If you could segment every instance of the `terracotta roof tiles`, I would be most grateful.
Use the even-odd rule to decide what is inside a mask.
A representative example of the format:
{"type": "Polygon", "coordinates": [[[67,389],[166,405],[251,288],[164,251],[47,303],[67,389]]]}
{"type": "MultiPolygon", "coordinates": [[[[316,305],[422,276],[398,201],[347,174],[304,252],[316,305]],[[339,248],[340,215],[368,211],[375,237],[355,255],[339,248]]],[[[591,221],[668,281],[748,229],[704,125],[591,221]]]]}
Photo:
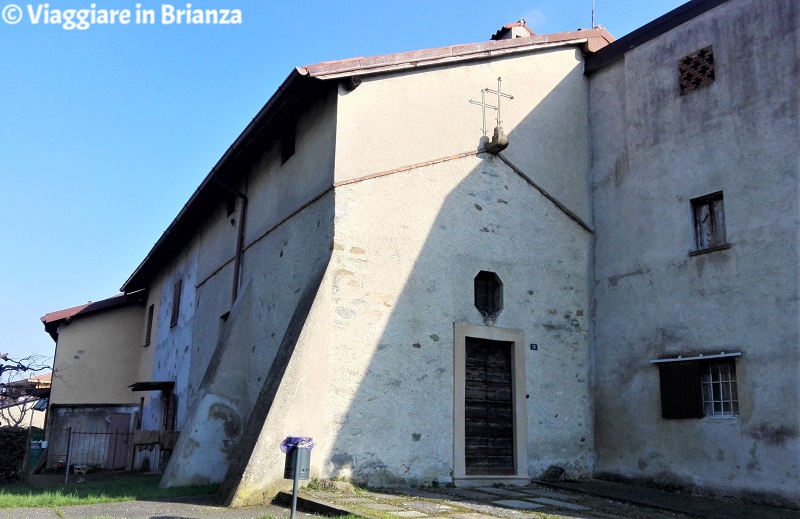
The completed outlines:
{"type": "Polygon", "coordinates": [[[321,79],[328,79],[350,75],[363,75],[440,64],[444,62],[461,61],[491,57],[495,55],[530,51],[552,46],[580,44],[586,44],[589,51],[594,51],[614,41],[614,37],[602,27],[591,29],[581,29],[576,31],[539,35],[532,34],[528,37],[496,40],[468,44],[464,44],[428,49],[318,63],[297,68],[298,72],[304,75],[321,79]]]}

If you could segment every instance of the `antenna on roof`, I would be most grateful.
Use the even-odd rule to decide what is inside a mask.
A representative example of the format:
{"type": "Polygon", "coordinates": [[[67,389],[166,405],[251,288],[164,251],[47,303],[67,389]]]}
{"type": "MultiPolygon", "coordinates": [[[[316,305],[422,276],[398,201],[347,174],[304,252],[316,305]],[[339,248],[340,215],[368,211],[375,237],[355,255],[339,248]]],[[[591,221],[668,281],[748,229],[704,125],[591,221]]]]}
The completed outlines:
{"type": "Polygon", "coordinates": [[[595,0],[592,0],[591,20],[591,28],[595,28],[595,0]]]}

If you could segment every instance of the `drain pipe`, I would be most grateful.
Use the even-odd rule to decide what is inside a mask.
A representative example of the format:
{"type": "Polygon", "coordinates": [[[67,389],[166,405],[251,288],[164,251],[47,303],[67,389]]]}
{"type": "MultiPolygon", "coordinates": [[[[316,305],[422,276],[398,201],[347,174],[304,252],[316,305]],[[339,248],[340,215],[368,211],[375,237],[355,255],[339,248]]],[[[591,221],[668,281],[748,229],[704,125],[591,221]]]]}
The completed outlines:
{"type": "Polygon", "coordinates": [[[248,200],[247,196],[243,193],[229,186],[221,181],[217,176],[215,171],[213,176],[214,182],[227,191],[241,200],[241,205],[239,215],[239,222],[234,264],[233,282],[231,300],[231,308],[235,302],[238,295],[239,284],[245,233],[245,223],[248,200]]]}

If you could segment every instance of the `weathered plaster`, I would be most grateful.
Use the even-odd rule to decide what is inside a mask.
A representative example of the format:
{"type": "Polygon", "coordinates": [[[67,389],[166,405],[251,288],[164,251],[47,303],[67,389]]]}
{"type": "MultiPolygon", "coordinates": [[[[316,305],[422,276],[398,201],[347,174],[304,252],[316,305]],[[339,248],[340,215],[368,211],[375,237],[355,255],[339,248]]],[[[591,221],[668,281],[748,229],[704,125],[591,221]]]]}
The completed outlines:
{"type": "MultiPolygon", "coordinates": [[[[196,294],[197,306],[193,326],[194,336],[190,378],[188,420],[162,480],[162,486],[176,486],[205,481],[222,482],[230,463],[239,455],[242,435],[258,402],[272,365],[302,294],[313,274],[330,254],[333,231],[333,193],[323,194],[332,180],[335,109],[335,97],[329,96],[300,116],[297,122],[297,142],[295,154],[282,165],[276,144],[263,153],[247,182],[248,211],[239,296],[226,321],[220,318],[228,309],[232,277],[232,265],[225,255],[212,249],[230,244],[214,237],[226,223],[210,222],[198,241],[198,257],[204,257],[208,248],[220,264],[215,269],[209,261],[209,275],[200,281],[196,294]],[[214,446],[214,463],[208,463],[208,446],[214,446]]],[[[227,221],[223,213],[218,213],[219,220],[227,221]]],[[[186,385],[179,376],[178,385],[186,385]]]]}
{"type": "MultiPolygon", "coordinates": [[[[497,89],[497,78],[502,76],[502,91],[513,95],[514,99],[503,99],[501,106],[502,125],[507,135],[515,135],[504,155],[529,174],[544,188],[587,222],[591,217],[588,182],[585,174],[588,163],[587,117],[588,80],[583,76],[582,55],[578,46],[532,52],[527,55],[369,77],[351,93],[340,87],[339,112],[342,116],[337,119],[336,182],[420,163],[477,149],[482,136],[482,108],[468,103],[470,99],[480,101],[482,88],[497,89]]],[[[495,112],[487,110],[486,115],[489,138],[495,125],[495,112]]],[[[486,103],[495,104],[497,99],[491,94],[486,94],[486,103]]]]}
{"type": "Polygon", "coordinates": [[[728,2],[628,53],[624,59],[595,74],[590,81],[590,119],[592,123],[592,184],[596,227],[594,298],[595,306],[597,473],[725,494],[748,493],[778,503],[799,503],[800,415],[800,375],[798,281],[798,122],[798,3],[775,0],[768,5],[753,1],[728,2]],[[736,364],[740,415],[731,419],[662,420],[658,370],[647,362],[651,359],[681,354],[724,351],[743,352],[736,364]],[[690,199],[719,190],[724,191],[727,238],[732,248],[689,257],[695,246],[690,199]],[[683,97],[678,94],[677,59],[707,45],[713,45],[716,79],[712,84],[683,97]]]}
{"type": "Polygon", "coordinates": [[[336,234],[332,264],[332,315],[329,370],[342,375],[330,380],[326,405],[328,428],[325,435],[332,447],[325,475],[352,477],[378,486],[449,480],[454,462],[453,393],[454,389],[453,322],[484,325],[484,320],[474,306],[473,279],[481,269],[496,272],[504,283],[505,304],[494,325],[523,330],[527,342],[539,343],[538,351],[524,351],[527,404],[527,475],[538,476],[552,465],[562,466],[574,477],[591,473],[592,425],[589,394],[588,275],[591,236],[498,159],[483,155],[434,165],[350,185],[337,189],[336,234]]]}
{"type": "MultiPolygon", "coordinates": [[[[189,405],[188,383],[192,361],[190,350],[193,340],[192,328],[195,321],[196,290],[198,259],[200,253],[195,242],[189,246],[164,269],[158,279],[150,287],[150,300],[147,305],[156,303],[157,315],[154,319],[152,343],[147,349],[152,362],[148,368],[152,371],[147,372],[148,365],[143,365],[142,381],[175,381],[174,393],[177,400],[176,426],[179,431],[186,417],[189,405]],[[175,283],[180,279],[182,283],[178,319],[175,325],[171,325],[171,318],[175,283]]],[[[137,397],[146,396],[142,424],[142,428],[158,430],[163,429],[164,409],[160,392],[136,393],[137,397]]]]}
{"type": "Polygon", "coordinates": [[[330,311],[328,294],[330,289],[325,273],[328,269],[327,257],[307,277],[308,283],[303,290],[269,370],[245,429],[236,457],[231,464],[219,494],[231,506],[244,506],[269,500],[278,490],[287,488],[289,482],[283,479],[284,454],[278,449],[281,442],[286,436],[309,436],[317,440],[319,448],[312,449],[311,470],[318,478],[329,446],[324,435],[324,396],[331,376],[326,369],[330,311]]]}
{"type": "MultiPolygon", "coordinates": [[[[56,404],[49,407],[48,428],[48,466],[55,466],[66,461],[71,432],[80,433],[108,433],[111,417],[116,413],[131,415],[131,424],[139,405],[60,405],[56,404]]],[[[105,462],[105,446],[106,439],[101,436],[78,434],[73,438],[71,463],[85,463],[102,466],[105,462]]]]}
{"type": "MultiPolygon", "coordinates": [[[[586,118],[577,116],[586,102],[586,83],[575,48],[486,65],[467,66],[465,71],[446,67],[425,75],[422,91],[414,83],[415,95],[425,96],[436,86],[451,85],[465,95],[449,113],[453,131],[439,132],[436,143],[426,142],[426,130],[412,135],[408,120],[429,124],[430,103],[403,105],[416,74],[371,80],[347,95],[340,89],[335,119],[323,113],[320,124],[336,120],[336,181],[346,181],[329,196],[335,210],[332,256],[322,287],[313,294],[313,305],[296,341],[283,327],[290,321],[284,311],[296,308],[286,288],[269,298],[276,278],[292,282],[309,278],[307,268],[276,274],[275,269],[293,238],[276,239],[283,226],[250,249],[244,263],[252,277],[252,293],[263,296],[264,306],[254,310],[253,319],[272,323],[265,331],[276,329],[278,352],[294,347],[285,369],[280,381],[270,380],[252,398],[256,403],[241,444],[241,455],[229,469],[222,492],[231,503],[241,505],[263,500],[281,486],[282,455],[276,446],[285,435],[311,435],[319,440],[312,455],[312,477],[346,476],[379,486],[450,480],[454,462],[453,391],[453,321],[485,326],[473,303],[473,278],[481,268],[496,271],[506,284],[506,305],[495,324],[521,330],[542,348],[523,354],[526,423],[524,476],[538,476],[554,465],[562,466],[572,477],[591,473],[591,399],[589,394],[588,275],[591,235],[501,161],[483,154],[354,183],[358,177],[476,148],[481,134],[468,129],[480,123],[480,112],[467,102],[499,75],[532,85],[535,93],[520,92],[515,114],[508,114],[509,158],[539,183],[585,173],[586,163],[586,118]],[[541,145],[552,130],[577,137],[567,149],[541,145]],[[392,135],[393,146],[369,144],[384,132],[392,135]],[[404,131],[394,131],[393,122],[403,120],[404,131]],[[385,110],[402,110],[402,117],[391,117],[385,110]],[[452,74],[475,86],[461,85],[452,74]]],[[[565,181],[570,189],[550,188],[586,216],[586,179],[581,182],[565,181]]],[[[248,186],[270,185],[269,177],[257,172],[248,186]]],[[[282,367],[268,359],[248,366],[282,367]]],[[[307,187],[301,182],[286,193],[300,202],[293,190],[307,187]]]]}

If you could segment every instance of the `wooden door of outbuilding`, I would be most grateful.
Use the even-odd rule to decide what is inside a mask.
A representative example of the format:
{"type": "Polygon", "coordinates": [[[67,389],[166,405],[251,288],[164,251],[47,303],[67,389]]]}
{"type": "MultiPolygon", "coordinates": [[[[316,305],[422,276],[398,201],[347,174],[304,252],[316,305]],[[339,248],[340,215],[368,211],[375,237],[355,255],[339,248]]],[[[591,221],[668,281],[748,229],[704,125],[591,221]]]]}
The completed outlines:
{"type": "Polygon", "coordinates": [[[112,470],[125,469],[127,464],[130,431],[131,415],[127,413],[116,413],[111,416],[108,432],[108,443],[106,461],[106,470],[112,470]]]}

